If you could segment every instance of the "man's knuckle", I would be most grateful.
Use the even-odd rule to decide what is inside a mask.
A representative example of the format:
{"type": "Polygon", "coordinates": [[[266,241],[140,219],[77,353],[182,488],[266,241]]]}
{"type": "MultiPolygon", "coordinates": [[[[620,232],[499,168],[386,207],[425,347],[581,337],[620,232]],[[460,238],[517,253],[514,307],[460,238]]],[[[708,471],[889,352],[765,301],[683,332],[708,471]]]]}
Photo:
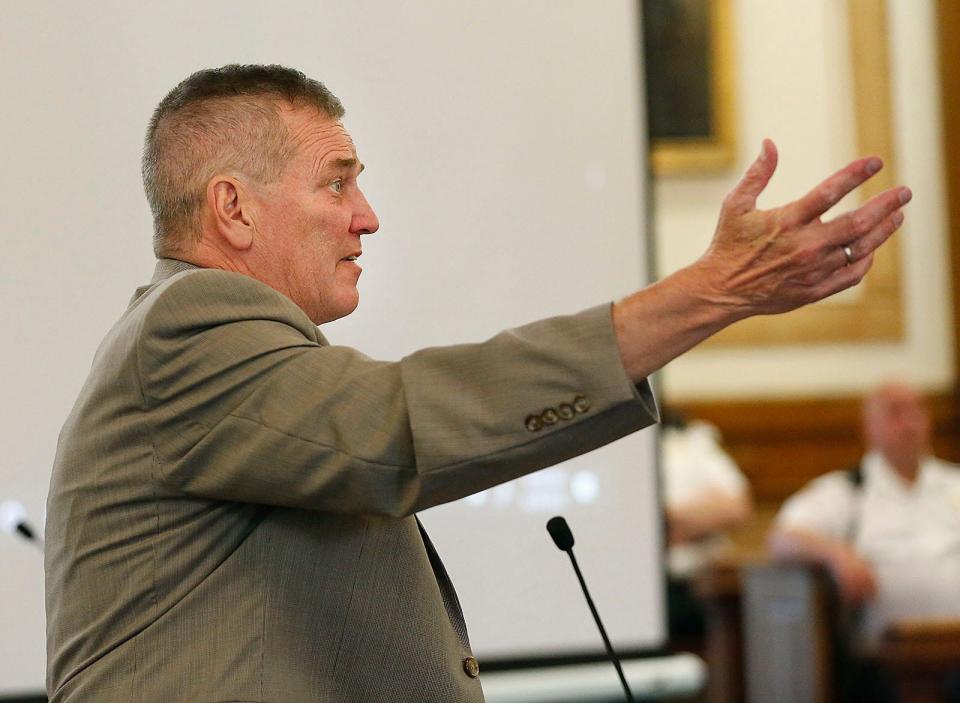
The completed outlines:
{"type": "Polygon", "coordinates": [[[868,233],[872,227],[872,223],[869,217],[865,213],[857,212],[852,215],[850,224],[851,232],[856,236],[862,236],[868,233]]]}

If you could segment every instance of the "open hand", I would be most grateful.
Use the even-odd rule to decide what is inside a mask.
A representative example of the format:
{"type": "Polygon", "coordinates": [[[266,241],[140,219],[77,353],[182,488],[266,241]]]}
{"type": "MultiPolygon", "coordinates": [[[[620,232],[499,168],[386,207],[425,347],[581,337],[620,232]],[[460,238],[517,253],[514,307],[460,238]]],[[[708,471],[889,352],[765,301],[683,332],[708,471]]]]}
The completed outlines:
{"type": "Polygon", "coordinates": [[[761,153],[724,201],[715,234],[709,249],[697,263],[713,299],[730,310],[737,317],[784,312],[824,298],[857,284],[871,267],[874,252],[903,222],[902,208],[913,196],[907,187],[892,188],[876,196],[863,205],[828,222],[823,222],[820,217],[845,196],[880,170],[882,163],[878,157],[866,157],[855,161],[825,180],[798,200],[770,210],[757,210],[756,201],[772,177],[777,164],[777,149],[772,141],[764,140],[761,153]]]}

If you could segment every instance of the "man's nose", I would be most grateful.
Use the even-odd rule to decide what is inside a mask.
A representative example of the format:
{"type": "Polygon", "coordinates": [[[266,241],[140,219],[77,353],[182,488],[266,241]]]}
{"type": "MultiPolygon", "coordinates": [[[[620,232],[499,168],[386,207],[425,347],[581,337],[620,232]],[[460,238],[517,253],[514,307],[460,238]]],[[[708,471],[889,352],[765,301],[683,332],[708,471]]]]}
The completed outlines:
{"type": "Polygon", "coordinates": [[[358,234],[370,234],[376,232],[379,228],[379,223],[378,218],[361,191],[357,191],[357,204],[351,225],[351,232],[358,234]]]}

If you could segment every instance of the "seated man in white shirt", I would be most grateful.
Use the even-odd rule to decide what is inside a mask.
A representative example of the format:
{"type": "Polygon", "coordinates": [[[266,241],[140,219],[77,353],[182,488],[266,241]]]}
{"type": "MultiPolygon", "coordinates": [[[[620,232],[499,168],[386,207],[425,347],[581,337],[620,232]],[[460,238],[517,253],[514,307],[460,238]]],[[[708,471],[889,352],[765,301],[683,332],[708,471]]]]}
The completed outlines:
{"type": "Polygon", "coordinates": [[[857,469],[837,471],[819,477],[784,503],[767,542],[777,557],[809,559],[824,564],[835,577],[843,600],[862,609],[858,642],[869,649],[889,623],[904,618],[960,618],[960,468],[930,455],[930,421],[924,402],[916,391],[903,383],[893,382],[883,385],[867,398],[863,407],[863,428],[867,451],[857,469]]]}

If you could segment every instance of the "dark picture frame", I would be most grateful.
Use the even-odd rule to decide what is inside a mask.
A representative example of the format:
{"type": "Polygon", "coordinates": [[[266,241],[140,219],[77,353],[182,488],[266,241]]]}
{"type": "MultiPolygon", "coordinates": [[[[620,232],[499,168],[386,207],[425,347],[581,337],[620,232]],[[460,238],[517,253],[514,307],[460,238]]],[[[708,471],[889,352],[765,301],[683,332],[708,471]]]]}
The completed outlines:
{"type": "Polygon", "coordinates": [[[735,160],[733,39],[730,0],[641,0],[649,136],[654,170],[657,174],[714,172],[730,168],[735,160]]]}

